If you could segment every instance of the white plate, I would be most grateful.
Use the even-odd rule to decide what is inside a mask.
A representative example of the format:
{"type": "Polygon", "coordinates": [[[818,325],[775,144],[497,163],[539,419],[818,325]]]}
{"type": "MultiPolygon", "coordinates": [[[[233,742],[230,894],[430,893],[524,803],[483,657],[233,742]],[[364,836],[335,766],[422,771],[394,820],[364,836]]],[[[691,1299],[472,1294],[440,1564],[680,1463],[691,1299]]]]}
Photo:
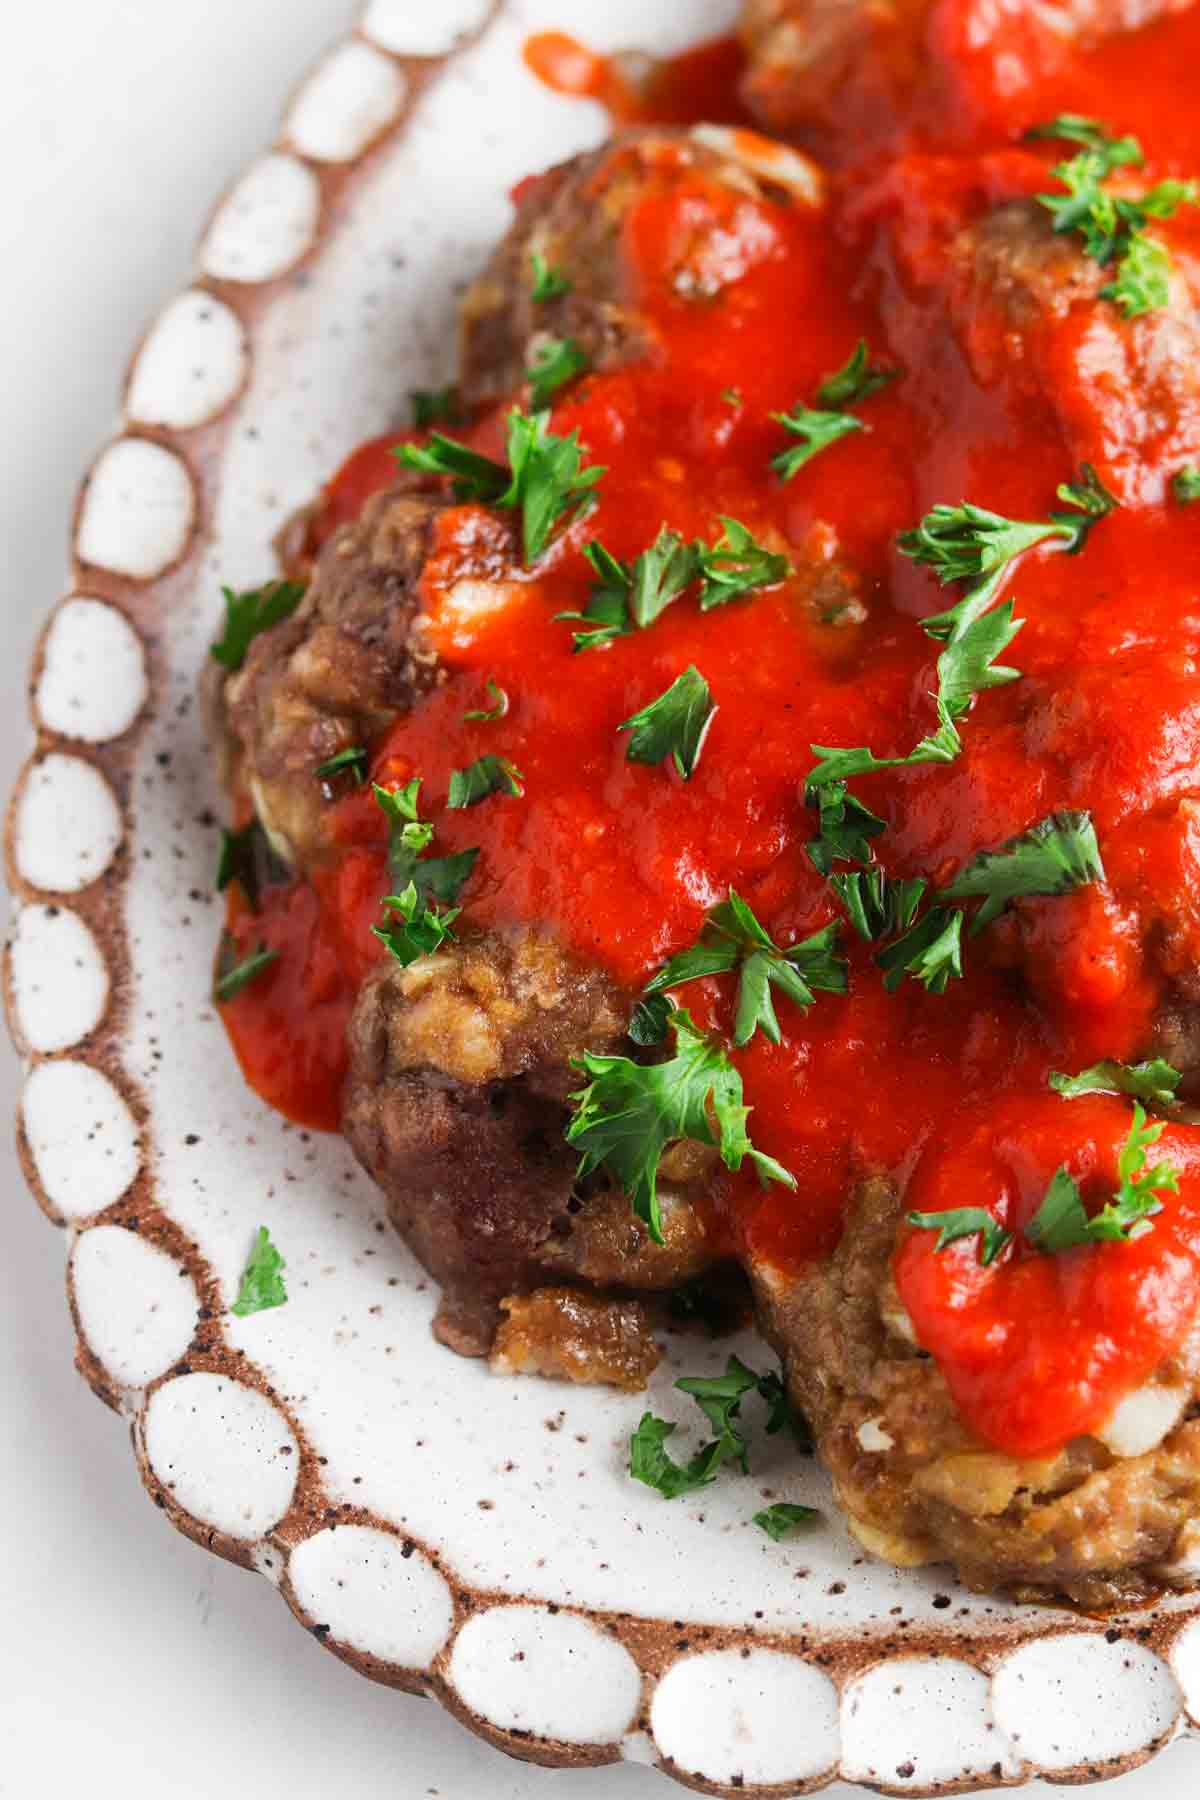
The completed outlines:
{"type": "MultiPolygon", "coordinates": [[[[39,747],[21,779],[10,822],[8,870],[19,908],[6,968],[10,1021],[27,1064],[20,1141],[32,1188],[71,1241],[71,1290],[84,1370],[97,1392],[131,1418],[146,1486],[176,1524],[203,1545],[264,1573],[327,1647],[375,1678],[431,1692],[502,1748],[546,1762],[657,1761],[672,1775],[722,1793],[821,1785],[835,1773],[904,1793],[1050,1774],[1101,1775],[1145,1758],[1200,1711],[1200,1625],[1195,1601],[1103,1625],[976,1600],[940,1576],[865,1564],[837,1524],[777,1547],[746,1523],[765,1489],[814,1500],[833,1519],[824,1482],[778,1460],[670,1506],[625,1477],[624,1447],[643,1400],[537,1382],[501,1382],[431,1342],[432,1290],[384,1223],[378,1197],[339,1143],[290,1129],[246,1092],[206,996],[219,914],[211,893],[217,803],[194,694],[219,608],[219,585],[262,580],[274,530],[357,442],[401,417],[406,390],[447,374],[454,290],[506,224],[512,181],[605,135],[600,109],[551,96],[521,66],[527,31],[555,25],[598,45],[669,49],[728,24],[728,5],[702,0],[651,10],[625,0],[511,0],[490,21],[483,0],[373,0],[362,31],[298,87],[280,139],[217,209],[204,234],[196,283],[166,309],[135,357],[120,435],[95,463],[79,503],[70,591],[48,625],[33,672],[39,747]],[[265,1221],[289,1260],[290,1304],[241,1322],[227,1313],[254,1229],[265,1221]]],[[[669,1359],[655,1379],[654,1410],[674,1416],[669,1359]]]]}

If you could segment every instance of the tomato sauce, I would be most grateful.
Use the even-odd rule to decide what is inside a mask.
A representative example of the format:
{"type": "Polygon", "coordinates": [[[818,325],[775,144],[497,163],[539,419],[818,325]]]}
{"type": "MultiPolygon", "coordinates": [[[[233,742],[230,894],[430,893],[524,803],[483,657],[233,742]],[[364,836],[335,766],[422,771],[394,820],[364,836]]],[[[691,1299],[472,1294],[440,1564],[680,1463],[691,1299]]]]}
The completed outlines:
{"type": "MultiPolygon", "coordinates": [[[[701,178],[648,193],[629,212],[622,246],[655,347],[643,361],[574,383],[552,410],[553,432],[579,431],[590,462],[606,467],[594,512],[561,535],[531,572],[515,569],[490,610],[465,607],[455,581],[479,515],[469,504],[442,513],[420,591],[446,680],[372,749],[371,778],[391,786],[418,776],[437,854],[481,851],[461,904],[474,925],[540,921],[634,994],[666,957],[694,943],[709,908],[735,887],[783,945],[842,916],[804,849],[817,824],[803,797],[816,743],[902,754],[933,727],[936,651],[918,620],[958,598],[897,552],[896,537],[937,502],[967,499],[1017,519],[1042,519],[1085,458],[1123,501],[1076,556],[1046,545],[1023,556],[1005,587],[1025,624],[1005,657],[1023,676],[976,699],[956,762],[857,777],[851,790],[887,822],[875,848],[886,871],[946,885],[966,861],[1065,807],[1091,811],[1108,879],[1056,898],[1025,900],[964,943],[964,978],[933,995],[911,980],[888,994],[869,946],[844,929],[850,993],[821,995],[807,1013],[779,1001],[783,1040],[730,1052],[744,1079],[753,1142],[795,1173],[797,1191],[730,1176],[716,1199],[734,1245],[784,1270],[837,1244],[848,1195],[867,1174],[886,1173],[915,1208],[982,1205],[1011,1227],[1028,1221],[1059,1164],[1099,1201],[1111,1196],[1131,1106],[1116,1099],[1066,1101],[1047,1091],[1048,1073],[1150,1054],[1157,1017],[1178,1001],[1200,960],[1200,659],[1200,513],[1168,498],[1183,438],[1148,439],[1138,397],[1079,350],[1077,318],[1049,325],[1033,349],[981,314],[952,322],[946,235],[987,204],[1045,189],[1054,152],[1013,147],[1020,126],[1066,109],[1090,113],[1143,136],[1150,179],[1200,169],[1200,123],[1176,72],[1200,60],[1200,11],[1041,68],[1035,34],[1018,54],[1025,75],[1002,131],[995,121],[995,68],[954,47],[955,9],[941,5],[931,26],[961,105],[935,129],[920,107],[879,123],[892,155],[859,179],[838,178],[825,211],[756,201],[701,178]],[[702,615],[690,594],[647,630],[576,656],[562,611],[582,611],[594,577],[581,552],[591,537],[631,560],[666,526],[713,543],[727,514],[791,558],[796,572],[779,586],[702,615]],[[769,415],[813,398],[862,337],[898,377],[855,409],[866,428],[828,447],[786,484],[769,473],[770,458],[793,443],[769,415]],[[693,777],[628,762],[619,725],[694,663],[718,708],[693,777]],[[726,270],[717,297],[698,305],[670,279],[681,245],[710,228],[724,233],[726,270]],[[450,772],[492,752],[517,765],[524,793],[447,811],[450,772]],[[494,723],[464,718],[490,705],[489,677],[507,692],[508,712],[494,723]]],[[[972,1239],[935,1253],[932,1231],[904,1232],[894,1264],[900,1295],[974,1431],[1013,1454],[1040,1454],[1095,1426],[1181,1341],[1200,1292],[1200,1134],[1172,1123],[1158,1148],[1181,1181],[1145,1237],[1044,1257],[1016,1245],[985,1269],[972,1239]]],[[[335,802],[341,858],[311,887],[271,890],[261,917],[233,908],[238,944],[279,948],[280,961],[224,1011],[248,1080],[284,1111],[311,1124],[336,1127],[347,1011],[382,948],[370,931],[387,888],[386,823],[366,786],[335,802]]],[[[599,97],[623,118],[736,114],[733,48],[709,46],[634,89],[620,69],[556,36],[531,42],[529,64],[558,87],[599,97]]],[[[319,542],[392,477],[391,438],[363,447],[329,487],[309,533],[319,542]]],[[[693,983],[676,995],[703,1026],[731,1034],[733,977],[693,983]]],[[[1196,229],[1185,222],[1164,233],[1187,257],[1196,229]]]]}

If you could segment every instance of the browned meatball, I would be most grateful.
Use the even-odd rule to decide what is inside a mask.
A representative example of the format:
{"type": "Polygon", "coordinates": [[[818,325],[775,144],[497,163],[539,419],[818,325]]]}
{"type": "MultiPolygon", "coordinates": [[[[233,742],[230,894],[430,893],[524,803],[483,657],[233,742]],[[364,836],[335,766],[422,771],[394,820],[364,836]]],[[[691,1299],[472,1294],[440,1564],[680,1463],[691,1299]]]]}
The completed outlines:
{"type": "Polygon", "coordinates": [[[903,1205],[890,1183],[866,1182],[852,1209],[844,1240],[831,1258],[787,1279],[765,1266],[753,1272],[763,1329],[781,1356],[794,1401],[811,1421],[819,1453],[831,1473],[854,1536],[870,1551],[902,1566],[951,1561],[967,1585],[1041,1599],[1061,1594],[1090,1609],[1138,1600],[1173,1582],[1189,1586],[1200,1574],[1200,1402],[1200,1325],[1145,1386],[1118,1407],[1102,1435],[1075,1438],[1059,1453],[1032,1461],[1007,1456],[981,1443],[964,1427],[936,1363],[920,1349],[889,1273],[903,1205]]]}
{"type": "MultiPolygon", "coordinates": [[[[726,203],[678,243],[674,279],[680,290],[707,297],[739,267],[736,199],[769,197],[784,204],[819,205],[822,191],[819,173],[804,159],[745,134],[703,127],[695,133],[655,129],[622,136],[597,151],[555,167],[523,188],[514,225],[465,297],[462,312],[461,382],[464,399],[472,407],[502,399],[518,391],[545,337],[573,339],[596,370],[607,370],[649,353],[655,340],[653,328],[637,308],[637,274],[623,233],[632,211],[644,200],[702,180],[726,203]],[[533,258],[537,255],[568,284],[566,291],[542,301],[534,299],[533,258]]],[[[747,254],[757,240],[746,230],[747,254]]]]}
{"type": "Polygon", "coordinates": [[[463,1354],[485,1354],[491,1345],[502,1299],[566,1278],[621,1288],[668,1288],[698,1273],[710,1260],[702,1227],[684,1200],[667,1198],[664,1246],[651,1242],[622,1192],[599,1185],[576,1189],[577,1156],[564,1141],[568,1096],[582,1078],[569,1062],[584,1052],[609,1053],[621,1045],[629,1006],[604,975],[575,961],[545,934],[526,929],[476,935],[406,968],[389,962],[366,984],[350,1025],[351,1063],[344,1101],[344,1134],[386,1196],[392,1221],[444,1291],[435,1331],[463,1354]]]}

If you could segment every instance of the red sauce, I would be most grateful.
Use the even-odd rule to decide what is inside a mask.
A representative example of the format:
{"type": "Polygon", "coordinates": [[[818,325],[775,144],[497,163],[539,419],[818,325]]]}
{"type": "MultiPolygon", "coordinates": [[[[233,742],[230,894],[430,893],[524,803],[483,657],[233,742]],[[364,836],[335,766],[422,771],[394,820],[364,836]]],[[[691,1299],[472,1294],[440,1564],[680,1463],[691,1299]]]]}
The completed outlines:
{"type": "MultiPolygon", "coordinates": [[[[579,429],[590,461],[607,466],[596,509],[485,615],[455,604],[456,569],[479,516],[467,505],[443,514],[421,593],[448,680],[373,749],[373,778],[391,784],[418,774],[438,853],[480,847],[463,903],[473,923],[544,922],[634,993],[666,956],[694,942],[708,908],[735,886],[784,944],[840,915],[804,850],[815,821],[802,796],[814,741],[901,753],[933,726],[934,646],[916,622],[952,599],[895,550],[895,536],[937,502],[968,498],[1016,518],[1042,518],[1078,462],[1088,458],[1125,502],[1075,558],[1042,548],[1024,557],[1009,584],[1025,624],[1007,657],[1024,677],[977,699],[957,762],[856,779],[853,791],[887,821],[878,854],[887,871],[946,883],[965,861],[1063,807],[1091,810],[1108,880],[1060,898],[1028,901],[964,944],[966,977],[933,996],[911,981],[889,996],[868,947],[847,932],[851,994],[821,997],[806,1015],[780,1002],[783,1042],[738,1051],[755,1143],[795,1172],[797,1192],[730,1177],[716,1196],[730,1239],[785,1270],[837,1243],[846,1196],[866,1172],[886,1171],[923,1210],[982,1204],[1011,1226],[1028,1220],[1060,1163],[1097,1197],[1112,1190],[1129,1104],[1049,1095],[1048,1072],[1145,1054],[1172,981],[1200,963],[1200,834],[1190,807],[1200,743],[1200,517],[1165,497],[1170,472],[1200,455],[1200,420],[1171,418],[1155,440],[1121,366],[1120,321],[1075,313],[1015,347],[999,318],[966,306],[955,330],[948,234],[984,206],[1045,187],[1048,156],[1002,146],[958,159],[918,151],[918,107],[903,156],[835,194],[827,213],[757,202],[697,179],[645,197],[628,216],[624,245],[658,349],[643,363],[579,382],[554,410],[552,430],[579,429]],[[706,616],[687,598],[648,631],[577,657],[557,612],[582,608],[592,579],[581,548],[593,536],[632,559],[663,525],[713,541],[724,513],[792,553],[801,576],[706,616]],[[767,475],[769,458],[789,442],[768,415],[811,396],[862,337],[902,374],[860,407],[867,430],[833,445],[785,485],[767,475]],[[618,725],[694,662],[719,707],[693,779],[627,762],[618,725]],[[708,305],[680,297],[668,276],[681,246],[714,222],[724,229],[725,286],[708,305]],[[490,751],[522,770],[525,795],[446,812],[449,773],[490,751]],[[511,697],[501,722],[465,723],[491,676],[511,697]]],[[[1200,1136],[1180,1124],[1160,1144],[1181,1182],[1146,1237],[1052,1257],[1012,1250],[985,1270],[971,1240],[935,1254],[932,1232],[905,1233],[894,1266],[901,1297],[974,1431],[1007,1452],[1042,1453],[1097,1424],[1177,1343],[1194,1313],[1200,1264],[1200,1136]]],[[[318,886],[275,892],[262,919],[234,918],[240,941],[280,947],[279,964],[224,1011],[248,1079],[277,1106],[310,1124],[336,1125],[347,1008],[380,947],[369,931],[387,887],[384,820],[366,789],[338,803],[344,858],[318,886]]],[[[1071,108],[1141,132],[1155,177],[1200,169],[1200,128],[1177,72],[1200,60],[1200,10],[1041,72],[1028,46],[1018,123],[1071,108]]],[[[694,116],[728,91],[733,51],[708,46],[634,94],[614,68],[555,35],[532,40],[526,58],[558,88],[600,97],[622,117],[694,116]]],[[[326,535],[391,478],[390,440],[364,447],[330,486],[314,531],[326,535]]],[[[991,77],[964,52],[944,47],[945,66],[976,104],[961,132],[972,146],[990,116],[991,77]]],[[[680,996],[702,1024],[729,1033],[731,981],[694,983],[680,996]]],[[[1171,227],[1177,256],[1195,255],[1196,229],[1171,227]]]]}

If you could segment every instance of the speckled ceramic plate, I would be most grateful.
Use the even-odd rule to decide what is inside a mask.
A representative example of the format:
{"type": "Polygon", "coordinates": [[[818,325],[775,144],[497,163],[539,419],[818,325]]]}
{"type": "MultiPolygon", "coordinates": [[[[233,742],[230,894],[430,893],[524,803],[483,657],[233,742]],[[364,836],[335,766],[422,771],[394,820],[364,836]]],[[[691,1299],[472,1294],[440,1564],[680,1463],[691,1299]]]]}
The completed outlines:
{"type": "MultiPolygon", "coordinates": [[[[357,35],[335,49],[296,91],[276,146],[249,169],[207,223],[194,282],[154,323],[132,362],[120,434],[97,457],[79,496],[70,584],[41,638],[32,679],[37,742],[10,806],[7,870],[17,903],[5,970],[11,1028],[27,1065],[18,1136],[31,1188],[66,1236],[80,1366],[99,1396],[129,1418],[146,1488],[183,1532],[276,1585],[303,1626],[365,1675],[437,1696],[469,1726],[515,1754],[550,1763],[649,1762],[705,1792],[795,1792],[844,1776],[898,1793],[1111,1773],[1150,1755],[1200,1715],[1200,1600],[1100,1624],[978,1600],[937,1572],[899,1573],[856,1556],[817,1475],[777,1449],[753,1473],[669,1505],[625,1476],[625,1444],[644,1400],[534,1380],[505,1382],[435,1346],[429,1330],[434,1298],[342,1144],[289,1128],[246,1091],[207,997],[218,915],[212,894],[217,804],[195,691],[226,583],[263,580],[273,534],[356,442],[399,421],[406,391],[446,376],[454,292],[505,225],[512,181],[605,135],[601,111],[549,95],[524,71],[519,50],[528,31],[557,25],[597,45],[672,49],[729,24],[727,0],[373,0],[357,35]],[[256,1227],[265,1220],[288,1260],[290,1302],[242,1321],[228,1311],[256,1227]],[[787,1496],[824,1507],[824,1525],[777,1546],[749,1523],[762,1500],[787,1496]]],[[[654,1381],[653,1408],[693,1428],[676,1406],[669,1357],[654,1381]]]]}

